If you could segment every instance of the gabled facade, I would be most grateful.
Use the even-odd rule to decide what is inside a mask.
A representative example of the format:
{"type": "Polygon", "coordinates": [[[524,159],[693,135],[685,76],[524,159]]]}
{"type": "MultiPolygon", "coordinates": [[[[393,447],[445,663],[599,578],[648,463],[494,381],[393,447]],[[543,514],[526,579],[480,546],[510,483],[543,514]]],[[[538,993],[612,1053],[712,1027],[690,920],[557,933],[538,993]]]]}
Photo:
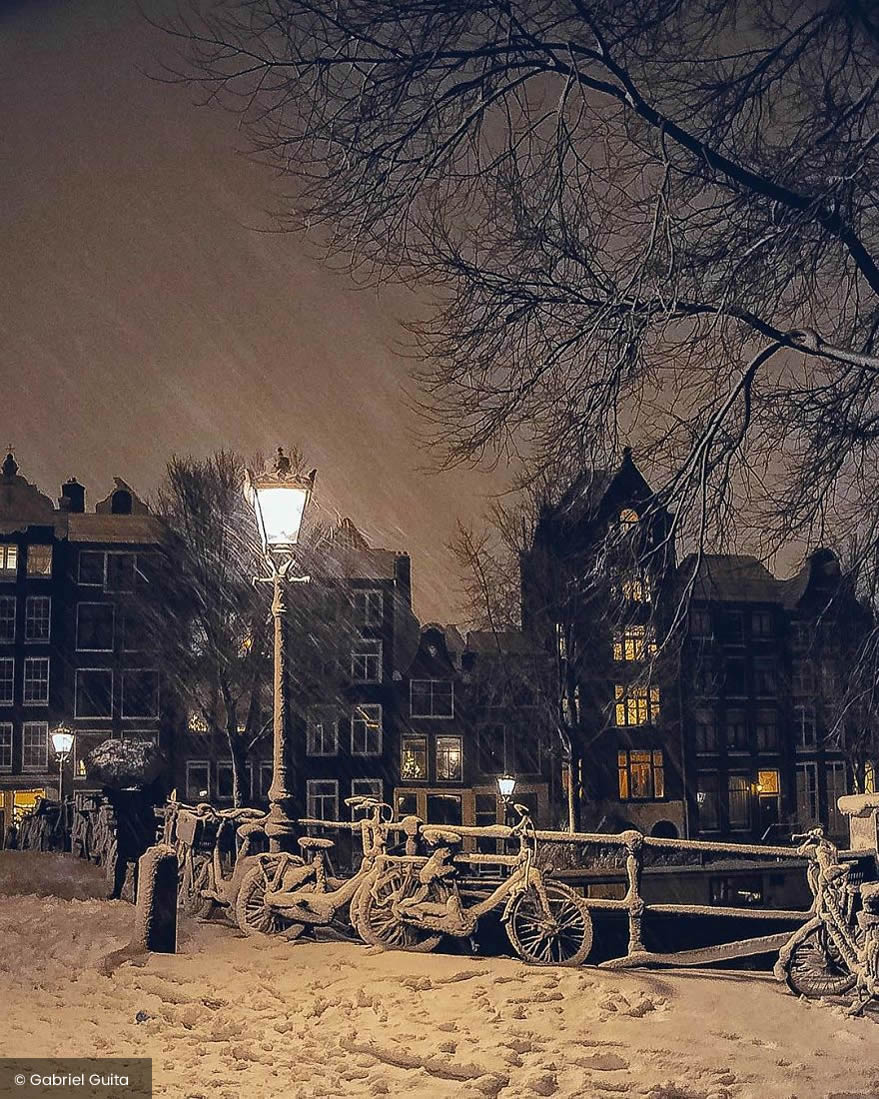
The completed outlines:
{"type": "Polygon", "coordinates": [[[679,835],[686,829],[681,741],[675,715],[675,679],[653,660],[661,630],[660,595],[674,566],[674,550],[669,538],[670,522],[626,450],[618,471],[585,473],[538,522],[531,547],[522,559],[523,627],[555,667],[559,724],[570,745],[565,784],[569,784],[572,823],[584,829],[634,827],[649,833],[679,835]]]}

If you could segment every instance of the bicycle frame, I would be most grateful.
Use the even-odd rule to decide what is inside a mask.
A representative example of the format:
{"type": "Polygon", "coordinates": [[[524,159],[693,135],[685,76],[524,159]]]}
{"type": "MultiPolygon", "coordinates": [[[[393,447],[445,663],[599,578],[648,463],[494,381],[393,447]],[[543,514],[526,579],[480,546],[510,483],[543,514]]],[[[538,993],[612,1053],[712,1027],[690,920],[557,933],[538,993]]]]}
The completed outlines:
{"type": "Polygon", "coordinates": [[[296,866],[291,875],[294,856],[286,856],[272,867],[262,866],[266,875],[265,905],[287,918],[303,924],[325,925],[331,922],[338,911],[351,902],[358,890],[374,876],[379,858],[386,849],[388,829],[382,815],[388,806],[377,804],[371,807],[370,815],[361,819],[360,828],[363,854],[360,866],[355,874],[338,885],[327,875],[325,856],[321,849],[315,850],[312,860],[304,866],[296,866]]]}

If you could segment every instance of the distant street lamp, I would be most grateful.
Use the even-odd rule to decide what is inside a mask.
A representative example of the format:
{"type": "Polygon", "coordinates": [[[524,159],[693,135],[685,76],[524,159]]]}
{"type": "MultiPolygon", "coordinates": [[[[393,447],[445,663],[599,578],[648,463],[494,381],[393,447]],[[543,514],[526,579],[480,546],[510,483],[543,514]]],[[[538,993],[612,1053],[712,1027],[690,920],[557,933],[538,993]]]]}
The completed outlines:
{"type": "Polygon", "coordinates": [[[287,608],[284,599],[285,582],[308,582],[309,576],[290,576],[305,512],[314,486],[315,470],[305,477],[292,470],[290,460],[279,446],[274,469],[255,476],[249,469],[245,475],[244,493],[254,510],[265,559],[271,574],[266,580],[273,583],[272,611],[274,627],[273,724],[273,775],[269,793],[270,808],[265,829],[273,852],[288,849],[296,832],[294,812],[295,794],[290,788],[289,753],[286,739],[285,656],[285,618],[287,608]]]}
{"type": "Polygon", "coordinates": [[[497,777],[497,784],[498,794],[502,802],[504,809],[504,824],[506,824],[508,819],[508,809],[515,791],[517,781],[515,777],[508,774],[504,774],[497,777]]]}
{"type": "Polygon", "coordinates": [[[63,802],[63,773],[64,765],[72,750],[75,738],[75,733],[69,726],[62,722],[53,731],[51,735],[52,743],[58,762],[59,770],[59,802],[63,802]]]}

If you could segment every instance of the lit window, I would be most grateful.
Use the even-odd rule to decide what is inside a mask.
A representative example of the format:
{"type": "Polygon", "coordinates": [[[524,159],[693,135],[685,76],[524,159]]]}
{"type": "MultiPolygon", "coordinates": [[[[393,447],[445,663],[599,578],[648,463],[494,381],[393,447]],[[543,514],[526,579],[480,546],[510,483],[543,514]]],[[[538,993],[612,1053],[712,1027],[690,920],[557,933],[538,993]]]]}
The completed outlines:
{"type": "Polygon", "coordinates": [[[624,598],[630,602],[645,603],[650,602],[650,594],[649,587],[646,581],[643,577],[630,575],[622,579],[621,584],[621,591],[624,598]]]}
{"type": "Polygon", "coordinates": [[[402,780],[411,781],[426,780],[428,776],[427,769],[427,738],[423,736],[404,736],[402,740],[401,751],[400,776],[402,780]]]}
{"type": "Polygon", "coordinates": [[[23,703],[33,705],[47,705],[49,700],[49,657],[26,657],[24,664],[23,703]]]}
{"type": "Polygon", "coordinates": [[[12,768],[12,742],[13,728],[12,724],[8,722],[0,723],[0,772],[10,772],[12,768]]]}
{"type": "Polygon", "coordinates": [[[650,800],[664,798],[664,767],[663,752],[659,750],[633,750],[618,751],[618,783],[620,800],[650,800]]]}
{"type": "Polygon", "coordinates": [[[0,705],[11,705],[14,700],[14,658],[10,657],[5,657],[0,660],[0,705]]]}
{"type": "Polygon", "coordinates": [[[652,627],[639,624],[628,624],[623,629],[615,631],[613,646],[613,657],[615,661],[639,661],[656,654],[656,645],[652,627]]]}
{"type": "Polygon", "coordinates": [[[27,771],[45,771],[48,766],[48,722],[27,722],[23,724],[22,735],[22,770],[27,771]]]}
{"type": "Polygon", "coordinates": [[[51,608],[51,598],[47,596],[27,596],[25,604],[25,642],[48,642],[50,638],[51,608]]]}
{"type": "Polygon", "coordinates": [[[339,819],[338,809],[339,797],[337,780],[307,780],[307,816],[312,819],[334,821],[339,819]]]}
{"type": "Polygon", "coordinates": [[[351,755],[380,755],[382,750],[382,706],[377,704],[359,704],[353,711],[351,722],[351,755]]]}
{"type": "Polygon", "coordinates": [[[618,727],[643,725],[656,720],[659,716],[660,704],[660,688],[634,685],[625,686],[617,684],[615,688],[615,719],[618,727]]]}
{"type": "Polygon", "coordinates": [[[417,680],[413,679],[410,683],[410,712],[413,717],[449,718],[454,716],[454,700],[453,683],[448,680],[417,680]]]}
{"type": "Polygon", "coordinates": [[[351,654],[351,677],[354,682],[380,682],[382,673],[382,642],[375,640],[361,639],[356,642],[351,654]]]}
{"type": "Polygon", "coordinates": [[[18,558],[18,549],[17,545],[8,543],[0,543],[0,573],[5,579],[14,578],[17,572],[18,558]]]}
{"type": "Polygon", "coordinates": [[[334,707],[322,706],[314,706],[309,708],[307,720],[306,753],[311,756],[335,756],[338,752],[338,713],[334,707]]]}
{"type": "Polygon", "coordinates": [[[864,774],[863,793],[876,793],[876,771],[875,766],[872,762],[867,761],[864,766],[864,774]]]}
{"type": "Polygon", "coordinates": [[[52,546],[35,544],[27,546],[27,576],[32,577],[50,577],[52,572],[52,546]]]}
{"type": "Polygon", "coordinates": [[[191,711],[188,718],[187,725],[188,731],[198,734],[203,734],[208,732],[208,727],[207,723],[202,715],[195,711],[191,711]]]}
{"type": "Polygon", "coordinates": [[[436,742],[436,781],[461,781],[463,769],[462,762],[462,738],[457,736],[438,736],[436,742]]]}
{"type": "Polygon", "coordinates": [[[567,660],[568,656],[568,648],[567,637],[565,629],[561,623],[555,623],[557,652],[559,660],[563,662],[567,660]]]}
{"type": "Polygon", "coordinates": [[[0,596],[0,643],[9,643],[14,642],[15,638],[16,612],[16,600],[14,596],[0,596]]]}
{"type": "Polygon", "coordinates": [[[640,520],[640,516],[634,509],[628,508],[623,508],[619,514],[619,523],[624,532],[631,530],[639,524],[640,520]]]}
{"type": "Polygon", "coordinates": [[[384,597],[382,590],[356,590],[354,594],[354,600],[355,614],[358,624],[364,626],[381,626],[383,621],[384,597]]]}
{"type": "Polygon", "coordinates": [[[779,773],[777,770],[760,770],[758,773],[757,788],[759,793],[763,795],[776,795],[780,794],[779,773]]]}

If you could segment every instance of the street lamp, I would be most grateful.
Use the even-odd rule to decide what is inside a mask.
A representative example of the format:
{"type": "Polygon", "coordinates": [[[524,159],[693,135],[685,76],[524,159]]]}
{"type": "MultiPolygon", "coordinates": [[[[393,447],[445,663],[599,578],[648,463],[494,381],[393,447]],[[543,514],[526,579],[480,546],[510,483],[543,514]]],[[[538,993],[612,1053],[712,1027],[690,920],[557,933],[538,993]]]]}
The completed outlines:
{"type": "Polygon", "coordinates": [[[504,774],[497,777],[497,784],[498,794],[503,804],[504,810],[504,824],[507,824],[508,814],[508,808],[514,794],[517,783],[516,778],[508,774],[504,774]]]}
{"type": "Polygon", "coordinates": [[[63,802],[63,769],[73,747],[75,736],[74,731],[64,723],[60,723],[53,731],[51,735],[52,743],[59,764],[59,802],[63,802]]]}
{"type": "Polygon", "coordinates": [[[269,793],[270,808],[265,828],[272,851],[281,851],[289,846],[296,831],[293,813],[295,796],[289,785],[291,777],[288,772],[289,755],[285,733],[285,618],[287,609],[284,599],[285,582],[308,582],[308,577],[290,575],[306,508],[311,497],[316,470],[304,477],[292,469],[290,460],[279,446],[274,469],[258,475],[246,470],[244,489],[246,498],[253,507],[265,559],[271,574],[267,580],[273,584],[272,612],[274,627],[273,728],[273,775],[269,793]]]}

